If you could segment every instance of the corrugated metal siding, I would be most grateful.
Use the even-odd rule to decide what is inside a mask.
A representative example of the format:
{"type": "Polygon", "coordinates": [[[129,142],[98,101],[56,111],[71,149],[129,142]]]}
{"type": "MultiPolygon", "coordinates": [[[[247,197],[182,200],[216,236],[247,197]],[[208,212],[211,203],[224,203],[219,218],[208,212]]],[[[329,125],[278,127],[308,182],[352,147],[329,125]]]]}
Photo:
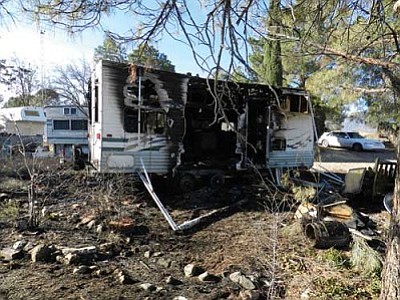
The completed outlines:
{"type": "Polygon", "coordinates": [[[314,159],[314,155],[313,151],[294,151],[290,152],[280,151],[276,151],[271,153],[269,158],[268,167],[273,168],[282,167],[286,168],[301,167],[305,167],[309,168],[312,167],[314,159]]]}
{"type": "Polygon", "coordinates": [[[45,127],[45,122],[41,122],[21,121],[6,121],[5,126],[5,130],[7,133],[14,134],[19,134],[22,136],[33,136],[38,135],[42,136],[44,135],[45,127]]]}
{"type": "Polygon", "coordinates": [[[102,80],[100,92],[102,93],[100,97],[102,106],[102,110],[101,119],[103,136],[110,134],[114,137],[124,138],[125,136],[123,128],[123,114],[124,102],[123,87],[125,86],[128,75],[127,70],[121,69],[123,68],[107,67],[103,67],[102,71],[102,80]]]}

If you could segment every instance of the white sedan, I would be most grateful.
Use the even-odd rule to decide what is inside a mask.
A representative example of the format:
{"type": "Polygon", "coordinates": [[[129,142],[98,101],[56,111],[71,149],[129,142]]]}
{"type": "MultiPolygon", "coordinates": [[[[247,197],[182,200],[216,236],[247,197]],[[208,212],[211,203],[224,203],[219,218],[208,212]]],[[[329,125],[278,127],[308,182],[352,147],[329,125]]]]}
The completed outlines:
{"type": "Polygon", "coordinates": [[[351,149],[355,151],[370,150],[381,150],[385,149],[385,145],[381,141],[367,138],[363,137],[359,133],[355,132],[331,131],[333,132],[326,132],[322,134],[318,141],[318,144],[324,147],[336,147],[347,148],[351,149]]]}

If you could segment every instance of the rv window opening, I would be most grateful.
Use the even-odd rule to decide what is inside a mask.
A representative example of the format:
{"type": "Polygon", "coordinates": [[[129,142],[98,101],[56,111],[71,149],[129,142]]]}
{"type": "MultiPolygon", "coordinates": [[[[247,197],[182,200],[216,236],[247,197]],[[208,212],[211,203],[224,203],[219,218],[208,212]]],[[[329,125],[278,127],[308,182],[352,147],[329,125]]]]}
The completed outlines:
{"type": "Polygon", "coordinates": [[[69,130],[70,128],[70,124],[69,120],[53,120],[53,130],[69,130]]]}
{"type": "MultiPolygon", "coordinates": [[[[125,131],[129,133],[137,133],[138,131],[138,110],[127,108],[125,108],[124,113],[124,131],[125,131]]],[[[142,111],[141,116],[142,116],[141,121],[141,132],[143,132],[144,126],[144,115],[142,111]]]]}
{"type": "Polygon", "coordinates": [[[88,125],[86,120],[71,120],[71,130],[86,130],[88,129],[88,125]]]}
{"type": "Polygon", "coordinates": [[[295,112],[308,113],[308,104],[307,100],[304,96],[296,95],[292,95],[289,100],[290,102],[290,110],[291,112],[295,112]]]}
{"type": "Polygon", "coordinates": [[[94,98],[94,121],[97,122],[99,121],[99,108],[98,93],[98,89],[99,91],[98,85],[95,85],[94,98]]]}
{"type": "Polygon", "coordinates": [[[282,151],[286,150],[286,139],[282,138],[276,138],[271,140],[271,150],[274,151],[282,151]]]}
{"type": "Polygon", "coordinates": [[[71,108],[70,111],[71,115],[76,115],[77,111],[76,108],[71,108]]]}
{"type": "Polygon", "coordinates": [[[25,116],[31,116],[38,117],[40,116],[38,111],[28,110],[23,111],[25,112],[25,116]]]}
{"type": "Polygon", "coordinates": [[[146,131],[149,134],[161,134],[165,132],[166,116],[164,112],[147,112],[145,116],[145,122],[144,120],[146,131]]]}

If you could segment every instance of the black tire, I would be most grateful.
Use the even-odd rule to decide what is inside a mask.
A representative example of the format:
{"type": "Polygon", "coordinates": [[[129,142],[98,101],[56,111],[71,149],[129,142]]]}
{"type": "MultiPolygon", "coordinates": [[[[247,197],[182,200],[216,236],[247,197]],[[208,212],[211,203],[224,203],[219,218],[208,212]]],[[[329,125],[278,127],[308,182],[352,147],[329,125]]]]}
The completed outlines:
{"type": "Polygon", "coordinates": [[[219,189],[220,188],[224,185],[225,181],[223,174],[215,174],[210,177],[210,179],[209,184],[211,188],[215,189],[219,189]]]}
{"type": "Polygon", "coordinates": [[[180,191],[184,193],[188,193],[193,191],[195,187],[196,183],[196,180],[194,176],[188,173],[187,173],[185,174],[184,174],[179,178],[178,185],[180,191]]]}
{"type": "Polygon", "coordinates": [[[359,152],[363,150],[363,148],[361,144],[357,143],[355,144],[353,144],[352,149],[354,151],[355,151],[359,152]]]}
{"type": "Polygon", "coordinates": [[[329,143],[328,140],[326,140],[324,139],[321,144],[322,146],[326,148],[329,147],[329,143]]]}

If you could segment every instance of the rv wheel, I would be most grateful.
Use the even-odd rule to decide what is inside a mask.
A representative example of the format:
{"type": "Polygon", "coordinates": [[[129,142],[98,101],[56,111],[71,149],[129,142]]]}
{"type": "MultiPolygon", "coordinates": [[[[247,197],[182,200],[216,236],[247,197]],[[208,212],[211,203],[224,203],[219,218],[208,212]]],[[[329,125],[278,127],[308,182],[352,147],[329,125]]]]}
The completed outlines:
{"type": "Polygon", "coordinates": [[[185,174],[180,177],[178,185],[181,192],[186,193],[193,191],[195,187],[196,180],[194,176],[190,174],[185,174]]]}
{"type": "Polygon", "coordinates": [[[223,174],[215,174],[211,176],[210,181],[209,183],[211,188],[216,189],[217,189],[223,186],[225,182],[225,178],[224,178],[223,174]]]}

